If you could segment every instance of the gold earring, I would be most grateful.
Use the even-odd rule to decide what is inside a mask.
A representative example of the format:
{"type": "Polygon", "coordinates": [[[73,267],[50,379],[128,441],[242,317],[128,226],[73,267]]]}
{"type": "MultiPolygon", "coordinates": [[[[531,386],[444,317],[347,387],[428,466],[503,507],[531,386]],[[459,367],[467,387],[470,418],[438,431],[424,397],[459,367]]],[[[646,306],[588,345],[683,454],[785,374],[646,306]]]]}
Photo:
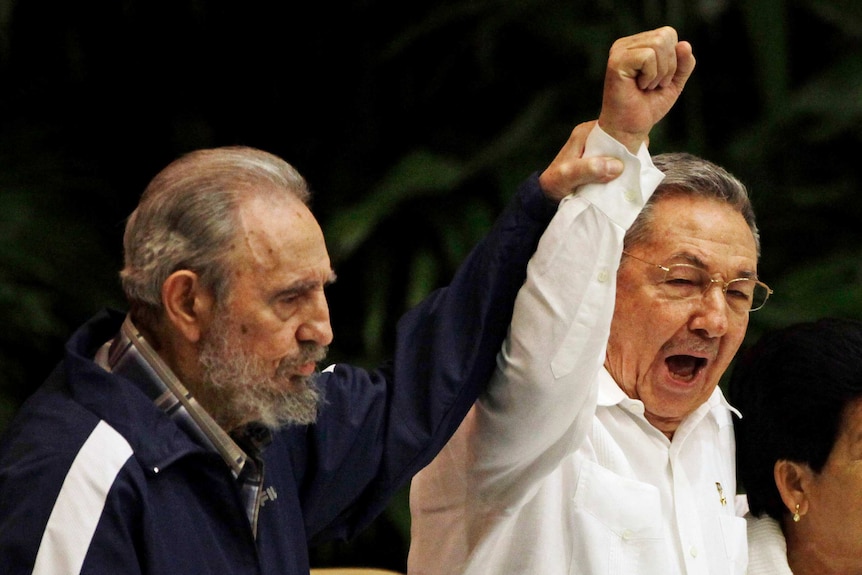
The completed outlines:
{"type": "Polygon", "coordinates": [[[795,511],[791,519],[795,522],[799,522],[799,521],[801,517],[799,512],[800,506],[799,504],[796,504],[795,511]]]}

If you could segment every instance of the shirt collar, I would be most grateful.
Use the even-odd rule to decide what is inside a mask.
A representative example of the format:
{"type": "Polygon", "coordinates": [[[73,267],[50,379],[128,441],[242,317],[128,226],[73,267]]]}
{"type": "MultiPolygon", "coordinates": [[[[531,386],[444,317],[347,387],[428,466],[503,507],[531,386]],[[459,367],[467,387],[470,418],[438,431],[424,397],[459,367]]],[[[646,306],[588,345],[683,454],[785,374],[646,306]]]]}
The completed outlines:
{"type": "MultiPolygon", "coordinates": [[[[629,398],[623,391],[606,369],[602,368],[598,376],[598,389],[597,406],[602,407],[619,406],[625,410],[643,415],[644,411],[643,403],[639,400],[629,398]]],[[[706,410],[718,417],[718,413],[725,413],[729,411],[741,418],[741,413],[727,401],[720,387],[716,388],[706,402],[705,406],[701,406],[695,413],[706,410]],[[716,410],[716,407],[725,408],[716,410]]]]}
{"type": "Polygon", "coordinates": [[[239,475],[248,460],[248,456],[226,432],[220,427],[197,401],[146,340],[127,315],[120,330],[112,341],[106,343],[97,354],[95,360],[104,370],[124,376],[133,381],[153,400],[155,404],[185,431],[205,446],[220,454],[235,476],[239,475]]]}

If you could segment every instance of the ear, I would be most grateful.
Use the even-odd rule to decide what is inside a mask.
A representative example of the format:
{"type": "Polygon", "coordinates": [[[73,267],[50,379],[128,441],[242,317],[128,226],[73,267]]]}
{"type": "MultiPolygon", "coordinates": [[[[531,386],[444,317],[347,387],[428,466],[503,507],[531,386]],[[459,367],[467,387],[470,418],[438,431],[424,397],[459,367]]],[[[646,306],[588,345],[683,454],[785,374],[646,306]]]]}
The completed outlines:
{"type": "Polygon", "coordinates": [[[774,466],[774,479],[778,490],[784,504],[791,514],[797,512],[797,504],[799,514],[804,515],[808,509],[808,489],[813,473],[808,465],[787,460],[778,460],[774,466]]]}
{"type": "Polygon", "coordinates": [[[162,299],[167,321],[187,340],[192,343],[199,341],[201,334],[210,319],[215,300],[211,290],[204,288],[197,273],[187,270],[178,270],[169,276],[162,285],[162,299]]]}

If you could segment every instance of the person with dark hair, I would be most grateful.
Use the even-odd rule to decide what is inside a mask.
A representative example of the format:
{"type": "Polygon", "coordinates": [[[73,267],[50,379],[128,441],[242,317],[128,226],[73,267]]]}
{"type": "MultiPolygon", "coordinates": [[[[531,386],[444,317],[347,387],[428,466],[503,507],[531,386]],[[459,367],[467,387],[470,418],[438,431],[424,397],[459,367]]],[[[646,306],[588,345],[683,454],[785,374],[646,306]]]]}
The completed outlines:
{"type": "Polygon", "coordinates": [[[522,185],[510,207],[460,268],[450,286],[434,293],[399,321],[394,359],[373,371],[342,364],[316,371],[333,337],[324,288],[335,279],[321,230],[308,206],[308,184],[286,161],[257,149],[234,147],[195,151],[173,162],[152,180],[127,224],[122,281],[130,311],[101,313],[71,336],[63,362],[21,409],[0,443],[0,571],[4,573],[309,575],[308,544],[352,537],[384,509],[390,498],[445,444],[490,378],[529,259],[547,225],[568,210],[557,203],[587,182],[604,182],[591,193],[638,208],[657,182],[648,154],[632,154],[676,100],[694,64],[684,58],[677,67],[675,37],[665,32],[653,43],[609,60],[599,129],[594,122],[577,126],[554,161],[522,185]]]}
{"type": "Polygon", "coordinates": [[[797,324],[768,333],[738,359],[729,382],[729,398],[743,416],[735,419],[738,470],[741,486],[748,500],[749,575],[850,575],[862,573],[862,321],[830,318],[797,324]]]}
{"type": "Polygon", "coordinates": [[[751,313],[763,307],[772,291],[758,278],[759,236],[746,186],[724,169],[689,153],[657,154],[652,160],[664,177],[642,209],[594,209],[586,190],[567,201],[572,224],[563,239],[552,244],[541,241],[516,301],[511,330],[500,352],[494,377],[452,439],[431,464],[415,476],[411,488],[412,537],[408,563],[408,575],[593,575],[744,574],[747,562],[746,523],[733,507],[736,486],[731,409],[718,385],[744,338],[751,313]]]}

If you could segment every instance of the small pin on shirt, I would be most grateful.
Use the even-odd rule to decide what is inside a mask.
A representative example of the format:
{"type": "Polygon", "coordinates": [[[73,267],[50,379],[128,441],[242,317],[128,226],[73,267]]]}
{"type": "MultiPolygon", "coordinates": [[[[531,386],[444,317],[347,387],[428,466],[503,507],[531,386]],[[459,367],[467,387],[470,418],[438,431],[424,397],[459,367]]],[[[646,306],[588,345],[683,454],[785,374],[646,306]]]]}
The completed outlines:
{"type": "Polygon", "coordinates": [[[726,506],[727,502],[727,501],[723,493],[723,488],[720,482],[716,482],[715,484],[720,498],[720,502],[722,506],[726,506]]]}

